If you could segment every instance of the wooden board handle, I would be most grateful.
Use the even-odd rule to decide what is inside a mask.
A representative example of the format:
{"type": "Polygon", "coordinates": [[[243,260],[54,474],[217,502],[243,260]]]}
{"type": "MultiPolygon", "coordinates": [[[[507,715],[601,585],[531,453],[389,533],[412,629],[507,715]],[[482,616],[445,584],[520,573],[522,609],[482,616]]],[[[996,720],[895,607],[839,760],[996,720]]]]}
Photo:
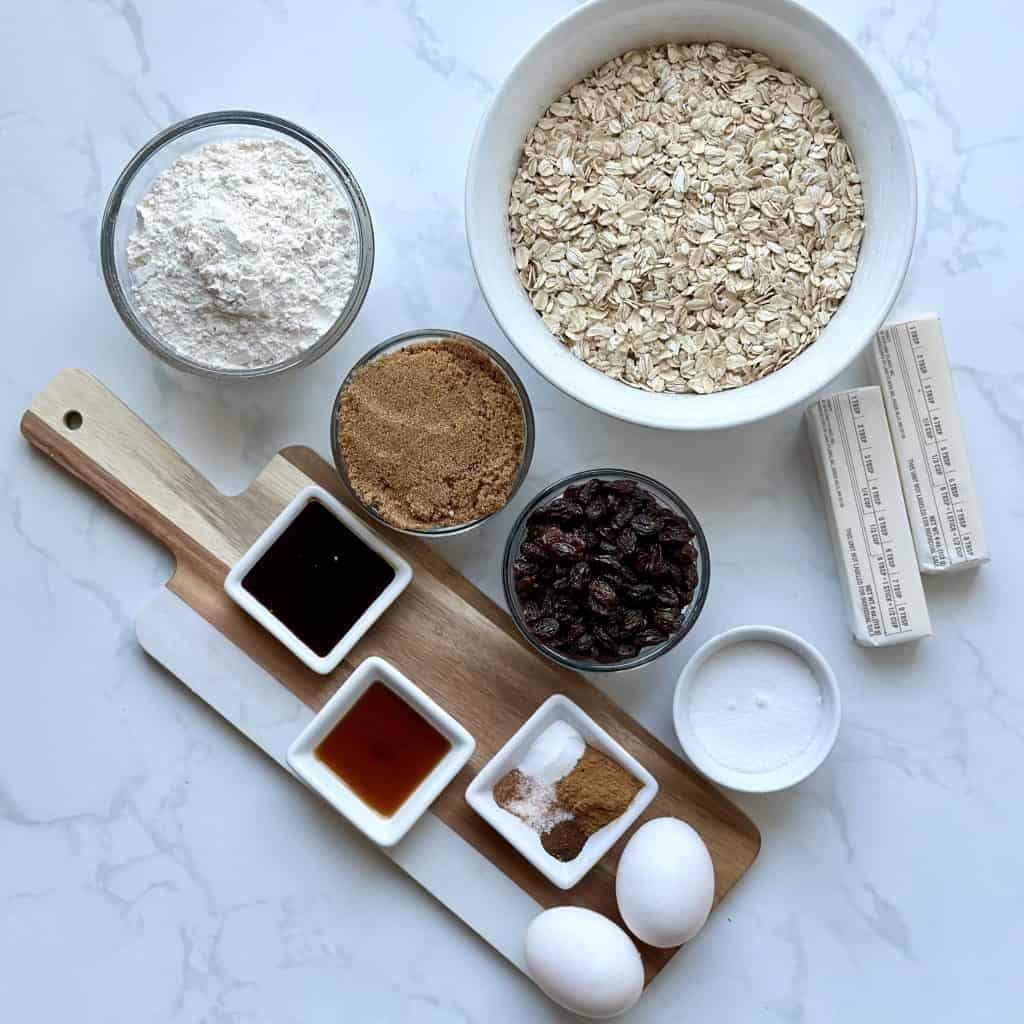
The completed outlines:
{"type": "Polygon", "coordinates": [[[70,369],[61,372],[37,398],[22,419],[21,430],[30,443],[39,448],[163,543],[178,557],[187,551],[216,553],[226,565],[232,562],[235,552],[225,543],[222,522],[228,513],[229,501],[102,384],[83,370],[70,369]],[[187,504],[179,495],[188,495],[187,504]]]}

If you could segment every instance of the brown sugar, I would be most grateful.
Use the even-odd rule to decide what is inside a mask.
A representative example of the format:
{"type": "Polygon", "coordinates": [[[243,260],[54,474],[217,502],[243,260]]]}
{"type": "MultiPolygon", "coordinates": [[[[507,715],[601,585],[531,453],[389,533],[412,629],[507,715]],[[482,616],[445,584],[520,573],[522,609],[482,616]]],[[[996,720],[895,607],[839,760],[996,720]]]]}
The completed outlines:
{"type": "Polygon", "coordinates": [[[523,411],[511,383],[486,355],[466,340],[453,337],[411,345],[373,361],[355,372],[342,397],[338,440],[348,479],[358,496],[388,522],[401,528],[417,530],[460,525],[491,514],[507,504],[523,456],[526,429],[523,411]]]}
{"type": "Polygon", "coordinates": [[[557,801],[564,809],[572,814],[577,825],[586,837],[623,814],[643,785],[618,763],[587,744],[581,757],[571,771],[557,783],[557,801]]]}

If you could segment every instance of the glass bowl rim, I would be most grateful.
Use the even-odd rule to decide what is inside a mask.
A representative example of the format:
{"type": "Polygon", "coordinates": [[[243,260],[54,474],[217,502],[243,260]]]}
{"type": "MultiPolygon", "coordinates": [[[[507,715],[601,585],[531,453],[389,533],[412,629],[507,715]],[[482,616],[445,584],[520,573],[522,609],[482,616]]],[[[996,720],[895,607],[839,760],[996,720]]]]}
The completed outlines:
{"type": "Polygon", "coordinates": [[[520,634],[531,646],[545,657],[564,667],[578,671],[608,673],[629,671],[651,663],[676,647],[691,632],[703,609],[709,592],[711,568],[710,551],[704,531],[692,508],[672,489],[651,477],[633,470],[600,467],[572,473],[545,488],[526,505],[517,518],[507,538],[502,559],[502,585],[508,611],[520,634]],[[517,537],[524,529],[528,517],[542,504],[574,484],[601,477],[632,480],[651,489],[655,497],[666,495],[682,512],[695,535],[701,570],[695,595],[685,612],[683,625],[676,634],[661,644],[639,653],[636,657],[613,663],[603,663],[572,658],[539,642],[529,633],[521,614],[520,603],[512,585],[511,565],[515,556],[512,550],[517,537]]]}
{"type": "Polygon", "coordinates": [[[530,469],[534,452],[536,425],[531,399],[519,375],[507,360],[492,347],[476,338],[457,330],[421,328],[396,334],[375,345],[356,361],[346,375],[339,388],[332,406],[330,426],[331,434],[331,450],[336,470],[346,490],[360,509],[382,526],[403,534],[416,537],[442,537],[456,535],[475,528],[504,511],[521,488],[530,469]],[[506,502],[501,507],[486,515],[462,524],[425,529],[415,529],[400,527],[387,520],[360,497],[349,480],[338,440],[338,428],[342,398],[355,373],[394,347],[443,340],[447,338],[462,340],[483,352],[504,375],[511,385],[517,397],[524,419],[524,438],[523,453],[506,502]]]}
{"type": "Polygon", "coordinates": [[[375,259],[375,244],[371,215],[364,195],[354,175],[338,154],[319,137],[296,123],[270,114],[246,110],[222,110],[200,114],[177,121],[148,140],[129,160],[113,185],[101,217],[100,242],[100,262],[106,288],[119,317],[135,339],[154,355],[175,368],[199,376],[222,381],[258,379],[275,375],[298,366],[310,365],[328,352],[347,331],[360,311],[368,291],[375,259]],[[352,207],[359,234],[359,262],[352,291],[337,318],[314,344],[286,360],[258,368],[219,368],[207,366],[183,357],[151,330],[136,312],[133,302],[120,280],[114,248],[115,231],[127,190],[143,168],[170,143],[193,132],[212,127],[246,125],[270,130],[283,134],[319,159],[342,189],[352,207]]]}

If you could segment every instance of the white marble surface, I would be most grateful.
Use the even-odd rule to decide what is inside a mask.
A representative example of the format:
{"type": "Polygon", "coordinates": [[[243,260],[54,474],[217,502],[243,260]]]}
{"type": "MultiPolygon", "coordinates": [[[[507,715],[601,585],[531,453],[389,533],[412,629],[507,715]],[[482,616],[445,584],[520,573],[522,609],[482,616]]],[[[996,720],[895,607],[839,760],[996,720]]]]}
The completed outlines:
{"type": "MultiPolygon", "coordinates": [[[[0,231],[4,276],[0,513],[4,698],[0,718],[0,1011],[7,1020],[103,1022],[540,1021],[564,1019],[528,982],[316,803],[138,651],[132,618],[171,570],[166,553],[29,449],[16,430],[21,411],[59,368],[75,364],[95,372],[225,490],[242,488],[279,445],[300,441],[327,452],[326,415],[339,379],[360,352],[385,335],[431,323],[461,328],[509,351],[476,290],[462,230],[460,189],[477,118],[512,60],[571,0],[527,0],[501,5],[403,0],[240,3],[8,0],[0,11],[0,231]],[[267,110],[302,122],[341,151],[365,187],[378,231],[378,265],[366,306],[348,340],[315,367],[250,387],[218,387],[167,371],[131,341],[110,307],[97,266],[98,216],[110,184],[135,147],[178,116],[232,105],[267,110]]],[[[635,1021],[1012,1020],[1020,1014],[1024,835],[1019,776],[1024,736],[1019,649],[1024,495],[1024,322],[1020,310],[1022,115],[1017,37],[1024,21],[1009,1],[877,3],[816,0],[813,5],[860,45],[896,94],[913,133],[922,189],[919,247],[897,311],[942,313],[995,561],[976,575],[926,582],[936,637],[915,649],[864,652],[850,641],[797,412],[736,432],[688,438],[623,426],[583,409],[525,369],[543,440],[521,500],[563,472],[599,462],[639,467],[678,488],[708,528],[716,568],[710,602],[693,637],[655,669],[607,686],[626,707],[670,743],[671,682],[696,643],[731,624],[762,621],[797,629],[827,653],[841,680],[846,716],[834,756],[813,779],[788,794],[740,801],[764,832],[763,855],[696,942],[670,964],[632,1016],[635,1021]]],[[[445,545],[446,556],[488,592],[498,594],[496,552],[512,519],[508,513],[481,531],[445,545]]]]}

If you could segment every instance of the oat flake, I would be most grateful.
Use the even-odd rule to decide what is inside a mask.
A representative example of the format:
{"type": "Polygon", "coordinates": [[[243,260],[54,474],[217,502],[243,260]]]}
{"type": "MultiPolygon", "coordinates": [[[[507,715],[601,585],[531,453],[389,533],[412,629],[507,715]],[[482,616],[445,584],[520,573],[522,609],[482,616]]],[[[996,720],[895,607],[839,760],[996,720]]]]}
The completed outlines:
{"type": "Polygon", "coordinates": [[[864,228],[862,191],[858,170],[833,118],[812,86],[758,53],[714,43],[664,46],[626,53],[595,70],[549,107],[528,135],[510,194],[509,219],[513,255],[520,279],[546,326],[586,363],[632,386],[655,392],[708,393],[748,384],[785,365],[816,339],[849,289],[864,228]]]}

